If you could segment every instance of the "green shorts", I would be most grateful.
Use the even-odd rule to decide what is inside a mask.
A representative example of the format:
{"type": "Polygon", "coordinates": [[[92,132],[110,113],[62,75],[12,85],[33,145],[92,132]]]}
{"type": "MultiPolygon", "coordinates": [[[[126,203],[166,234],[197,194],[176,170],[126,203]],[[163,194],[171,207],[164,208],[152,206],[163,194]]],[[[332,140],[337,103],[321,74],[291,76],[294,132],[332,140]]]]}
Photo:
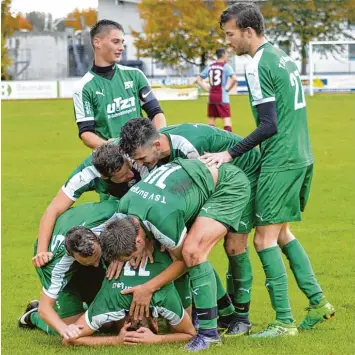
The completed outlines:
{"type": "Polygon", "coordinates": [[[255,199],[259,174],[260,173],[258,173],[248,177],[250,184],[250,197],[248,202],[242,214],[237,231],[235,232],[242,234],[249,234],[254,227],[255,225],[255,199]]]}
{"type": "Polygon", "coordinates": [[[306,167],[297,169],[275,172],[261,172],[259,178],[257,187],[255,208],[256,210],[256,220],[255,224],[258,226],[269,225],[301,220],[301,212],[303,212],[309,196],[313,172],[313,164],[306,167]]]}
{"type": "Polygon", "coordinates": [[[83,313],[85,310],[83,305],[83,301],[80,294],[74,284],[71,280],[66,287],[60,292],[56,300],[53,308],[61,319],[67,318],[76,315],[83,313]]]}
{"type": "Polygon", "coordinates": [[[243,213],[250,199],[250,182],[242,170],[231,164],[222,164],[218,172],[218,181],[215,190],[201,209],[198,216],[204,216],[215,220],[223,224],[229,228],[231,232],[235,232],[238,230],[240,221],[243,213]]]}

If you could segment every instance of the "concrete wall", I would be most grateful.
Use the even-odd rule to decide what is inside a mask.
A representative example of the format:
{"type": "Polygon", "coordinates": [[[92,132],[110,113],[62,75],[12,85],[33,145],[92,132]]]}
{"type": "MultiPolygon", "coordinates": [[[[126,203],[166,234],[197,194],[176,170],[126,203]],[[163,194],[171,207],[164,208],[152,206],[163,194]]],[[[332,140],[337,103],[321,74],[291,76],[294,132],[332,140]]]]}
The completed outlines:
{"type": "Polygon", "coordinates": [[[50,33],[20,32],[16,32],[13,37],[9,39],[7,43],[9,50],[9,54],[13,60],[13,65],[9,68],[14,80],[47,80],[65,78],[68,76],[68,45],[66,33],[50,33]],[[19,72],[28,64],[28,67],[19,75],[15,74],[19,72]]]}

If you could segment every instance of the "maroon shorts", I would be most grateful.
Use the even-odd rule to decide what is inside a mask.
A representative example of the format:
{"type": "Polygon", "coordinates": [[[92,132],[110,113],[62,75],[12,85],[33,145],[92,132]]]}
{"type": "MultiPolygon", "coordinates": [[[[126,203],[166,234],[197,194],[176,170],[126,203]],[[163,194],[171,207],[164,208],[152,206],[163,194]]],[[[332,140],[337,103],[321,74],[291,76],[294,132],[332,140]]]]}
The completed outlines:
{"type": "Polygon", "coordinates": [[[208,117],[211,118],[220,118],[231,117],[230,108],[230,104],[213,104],[209,103],[208,106],[208,117]]]}

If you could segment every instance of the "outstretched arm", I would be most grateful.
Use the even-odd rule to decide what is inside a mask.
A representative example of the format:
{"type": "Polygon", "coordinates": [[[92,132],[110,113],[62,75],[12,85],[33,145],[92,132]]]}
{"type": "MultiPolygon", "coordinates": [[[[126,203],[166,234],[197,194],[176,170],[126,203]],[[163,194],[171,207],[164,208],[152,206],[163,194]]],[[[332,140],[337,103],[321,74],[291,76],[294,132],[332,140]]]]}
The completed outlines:
{"type": "Polygon", "coordinates": [[[63,213],[72,206],[74,202],[64,193],[62,189],[60,189],[55,197],[51,202],[47,208],[41,219],[39,228],[38,237],[37,255],[31,259],[35,267],[42,267],[50,261],[51,255],[48,251],[49,242],[51,238],[56,220],[63,213]]]}

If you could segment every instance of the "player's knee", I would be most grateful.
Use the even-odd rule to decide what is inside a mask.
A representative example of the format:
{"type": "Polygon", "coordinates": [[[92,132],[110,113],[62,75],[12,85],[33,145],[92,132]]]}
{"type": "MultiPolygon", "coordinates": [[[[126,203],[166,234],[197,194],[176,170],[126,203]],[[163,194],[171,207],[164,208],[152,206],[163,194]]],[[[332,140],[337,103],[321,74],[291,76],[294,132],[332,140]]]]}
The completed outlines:
{"type": "Polygon", "coordinates": [[[280,231],[278,238],[278,243],[281,248],[282,248],[287,244],[293,240],[295,239],[295,237],[292,233],[289,227],[288,223],[286,223],[280,231]]]}
{"type": "Polygon", "coordinates": [[[182,252],[183,258],[187,266],[190,267],[200,264],[202,261],[202,257],[201,253],[198,248],[198,245],[191,245],[191,244],[183,247],[182,252]]]}
{"type": "Polygon", "coordinates": [[[257,227],[256,230],[254,240],[254,246],[256,250],[259,250],[277,246],[278,237],[282,227],[281,223],[277,225],[273,225],[257,227]]]}
{"type": "Polygon", "coordinates": [[[271,247],[275,245],[277,245],[277,243],[276,241],[273,243],[263,233],[259,233],[257,232],[255,233],[254,242],[254,246],[257,251],[271,247]]]}
{"type": "Polygon", "coordinates": [[[246,251],[248,236],[248,234],[232,234],[230,233],[226,236],[224,244],[224,248],[227,254],[228,255],[233,256],[231,255],[236,255],[244,253],[246,251]]]}

